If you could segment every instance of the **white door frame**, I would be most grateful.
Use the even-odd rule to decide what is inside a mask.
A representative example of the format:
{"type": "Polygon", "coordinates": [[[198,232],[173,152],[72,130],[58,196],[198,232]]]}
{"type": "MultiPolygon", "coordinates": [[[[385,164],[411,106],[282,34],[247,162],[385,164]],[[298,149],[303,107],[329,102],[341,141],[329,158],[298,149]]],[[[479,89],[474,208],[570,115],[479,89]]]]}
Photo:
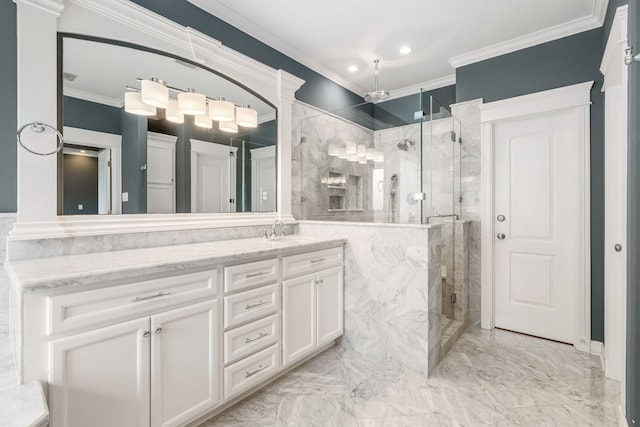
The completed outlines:
{"type": "Polygon", "coordinates": [[[590,92],[593,81],[480,105],[482,130],[481,143],[481,328],[492,330],[495,326],[494,239],[494,137],[493,132],[495,123],[500,121],[530,117],[555,111],[573,111],[580,130],[581,152],[575,154],[582,160],[583,178],[579,196],[583,206],[581,218],[576,218],[583,232],[583,240],[579,246],[583,248],[580,260],[580,281],[574,288],[576,307],[575,331],[573,344],[578,350],[590,352],[591,337],[590,244],[590,92]]]}
{"type": "Polygon", "coordinates": [[[65,143],[70,144],[81,145],[105,149],[111,149],[111,214],[122,214],[122,174],[121,170],[122,154],[122,136],[117,134],[113,134],[88,130],[79,128],[64,126],[63,131],[64,139],[65,143]]]}

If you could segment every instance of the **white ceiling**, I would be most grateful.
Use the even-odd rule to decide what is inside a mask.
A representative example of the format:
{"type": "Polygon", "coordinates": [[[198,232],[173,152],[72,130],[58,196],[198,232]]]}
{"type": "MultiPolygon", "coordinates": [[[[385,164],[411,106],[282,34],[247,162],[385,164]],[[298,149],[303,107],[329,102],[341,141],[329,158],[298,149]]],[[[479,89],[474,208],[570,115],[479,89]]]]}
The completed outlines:
{"type": "Polygon", "coordinates": [[[307,1],[303,0],[187,0],[195,5],[216,16],[362,96],[373,89],[373,59],[380,58],[380,88],[391,91],[392,98],[412,93],[421,87],[428,89],[455,83],[455,66],[460,66],[583,31],[599,27],[603,22],[608,0],[341,0],[307,1]],[[408,55],[400,55],[399,50],[402,45],[409,45],[414,50],[408,55]],[[360,69],[354,73],[347,72],[347,67],[354,64],[360,69]]]}

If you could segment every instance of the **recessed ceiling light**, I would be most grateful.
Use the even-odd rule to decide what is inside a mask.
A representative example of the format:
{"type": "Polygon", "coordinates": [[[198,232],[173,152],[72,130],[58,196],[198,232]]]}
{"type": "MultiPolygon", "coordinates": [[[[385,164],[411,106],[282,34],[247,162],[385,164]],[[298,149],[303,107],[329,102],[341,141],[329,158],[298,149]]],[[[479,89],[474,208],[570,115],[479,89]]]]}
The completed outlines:
{"type": "Polygon", "coordinates": [[[348,67],[348,71],[353,73],[354,72],[358,71],[358,67],[355,65],[351,65],[348,67]]]}
{"type": "Polygon", "coordinates": [[[411,53],[412,49],[410,46],[404,46],[400,48],[400,53],[404,55],[411,53]]]}

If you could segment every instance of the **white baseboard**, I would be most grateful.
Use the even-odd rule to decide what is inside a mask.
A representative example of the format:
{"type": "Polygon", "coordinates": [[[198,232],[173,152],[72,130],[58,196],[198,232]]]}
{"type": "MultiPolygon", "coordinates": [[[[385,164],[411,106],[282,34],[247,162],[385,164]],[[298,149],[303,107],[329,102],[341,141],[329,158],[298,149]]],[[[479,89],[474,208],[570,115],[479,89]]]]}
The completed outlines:
{"type": "Polygon", "coordinates": [[[590,343],[589,352],[592,355],[599,356],[601,361],[601,365],[604,372],[606,365],[604,346],[605,345],[601,342],[592,340],[590,343]]]}
{"type": "Polygon", "coordinates": [[[618,406],[619,419],[618,423],[619,427],[628,427],[628,424],[625,415],[622,410],[622,406],[618,406]]]}

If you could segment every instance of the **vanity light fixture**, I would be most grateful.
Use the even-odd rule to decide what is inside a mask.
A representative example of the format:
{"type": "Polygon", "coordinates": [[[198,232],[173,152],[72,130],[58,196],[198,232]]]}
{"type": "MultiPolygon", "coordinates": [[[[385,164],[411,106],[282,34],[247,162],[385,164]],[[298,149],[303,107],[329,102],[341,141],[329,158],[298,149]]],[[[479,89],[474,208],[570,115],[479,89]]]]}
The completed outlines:
{"type": "Polygon", "coordinates": [[[339,148],[337,144],[329,144],[328,147],[328,155],[331,156],[339,156],[339,148]]]}
{"type": "Polygon", "coordinates": [[[126,112],[138,115],[145,116],[152,116],[156,115],[156,107],[147,104],[142,101],[140,93],[135,91],[130,91],[125,93],[124,98],[124,107],[126,112]]]}
{"type": "Polygon", "coordinates": [[[227,100],[223,96],[218,99],[209,101],[209,115],[210,119],[215,120],[221,122],[229,122],[235,120],[235,105],[227,100]]]}
{"type": "Polygon", "coordinates": [[[242,107],[236,107],[235,109],[236,121],[237,125],[244,126],[242,127],[256,128],[258,123],[257,111],[251,109],[249,105],[246,105],[242,107]]]}
{"type": "Polygon", "coordinates": [[[345,147],[341,147],[338,149],[337,156],[338,158],[343,159],[347,159],[347,155],[345,147]]]}
{"type": "Polygon", "coordinates": [[[348,153],[347,156],[347,160],[351,162],[355,162],[359,160],[359,159],[356,153],[348,153]]]}
{"type": "Polygon", "coordinates": [[[151,80],[141,80],[141,90],[140,92],[142,101],[147,104],[159,108],[167,109],[169,97],[169,90],[162,80],[153,77],[151,80]]]}
{"type": "Polygon", "coordinates": [[[366,147],[364,144],[361,144],[357,145],[357,156],[360,158],[365,158],[366,156],[366,147]]]}
{"type": "Polygon", "coordinates": [[[173,99],[169,99],[165,115],[167,120],[173,123],[181,124],[184,123],[184,114],[181,113],[178,108],[178,104],[177,100],[173,99]]]}
{"type": "Polygon", "coordinates": [[[194,118],[194,125],[205,129],[212,129],[213,125],[212,121],[207,114],[203,114],[201,115],[196,115],[194,118]]]}
{"type": "Polygon", "coordinates": [[[373,160],[375,155],[375,149],[371,148],[368,148],[366,151],[365,158],[368,160],[373,160]]]}
{"type": "Polygon", "coordinates": [[[219,129],[224,132],[231,133],[238,133],[238,125],[237,123],[233,121],[232,122],[226,121],[228,122],[220,122],[219,125],[219,129]]]}
{"type": "Polygon", "coordinates": [[[350,141],[346,143],[346,153],[349,154],[356,154],[357,152],[357,145],[355,142],[351,141],[350,141]]]}
{"type": "Polygon", "coordinates": [[[189,115],[196,115],[194,116],[202,115],[207,113],[206,99],[205,95],[198,93],[192,88],[188,88],[186,92],[179,93],[177,98],[178,100],[178,108],[181,113],[189,115]]]}
{"type": "Polygon", "coordinates": [[[384,162],[384,153],[382,152],[375,152],[373,160],[377,163],[381,163],[384,162]]]}

